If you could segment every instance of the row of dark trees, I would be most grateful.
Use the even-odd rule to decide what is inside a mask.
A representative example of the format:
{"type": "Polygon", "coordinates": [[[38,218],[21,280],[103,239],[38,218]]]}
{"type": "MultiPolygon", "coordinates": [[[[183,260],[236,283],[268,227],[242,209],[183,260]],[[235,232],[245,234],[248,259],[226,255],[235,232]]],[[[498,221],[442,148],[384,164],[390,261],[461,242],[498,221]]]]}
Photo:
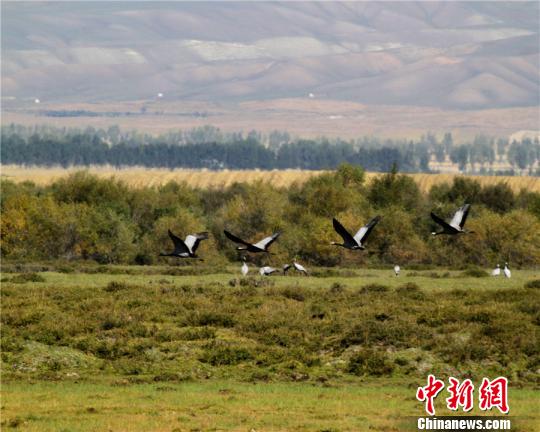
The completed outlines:
{"type": "Polygon", "coordinates": [[[121,131],[116,125],[105,129],[69,129],[46,126],[25,127],[13,124],[2,128],[2,162],[31,165],[76,165],[109,164],[116,166],[142,165],[151,167],[222,168],[235,168],[284,169],[288,168],[319,169],[334,168],[344,162],[359,164],[373,171],[387,171],[395,161],[405,172],[428,172],[430,160],[438,162],[453,162],[463,172],[486,174],[503,174],[526,173],[530,175],[540,175],[540,143],[536,140],[525,138],[519,142],[479,135],[470,143],[455,144],[451,133],[446,133],[441,140],[429,133],[414,142],[406,140],[379,139],[375,137],[365,137],[348,141],[323,138],[307,140],[292,139],[287,132],[273,131],[268,134],[255,131],[247,133],[227,133],[209,125],[183,131],[171,131],[156,137],[135,131],[121,131]],[[504,172],[498,172],[494,167],[495,162],[508,165],[504,172]]]}
{"type": "Polygon", "coordinates": [[[401,170],[409,172],[428,171],[429,156],[426,149],[414,144],[401,148],[392,147],[372,148],[356,148],[353,144],[345,142],[332,143],[303,140],[284,144],[276,149],[271,149],[252,138],[241,139],[229,143],[207,142],[179,145],[157,142],[138,144],[121,143],[110,145],[96,135],[84,134],[71,135],[60,138],[52,138],[36,135],[25,138],[15,134],[3,134],[2,139],[2,163],[9,164],[54,166],[90,165],[109,164],[115,166],[139,166],[172,168],[247,169],[280,169],[297,168],[311,170],[332,169],[344,162],[361,165],[372,171],[388,171],[395,162],[401,170]]]}

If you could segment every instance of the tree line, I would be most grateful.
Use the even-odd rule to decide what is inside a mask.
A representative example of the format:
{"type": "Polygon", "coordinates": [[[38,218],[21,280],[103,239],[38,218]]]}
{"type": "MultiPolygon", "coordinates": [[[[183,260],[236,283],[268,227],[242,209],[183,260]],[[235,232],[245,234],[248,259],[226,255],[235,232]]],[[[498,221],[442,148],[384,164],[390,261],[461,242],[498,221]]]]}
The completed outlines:
{"type": "Polygon", "coordinates": [[[62,129],[50,127],[28,127],[10,125],[2,127],[2,163],[49,166],[57,165],[61,166],[107,164],[115,166],[139,166],[172,168],[245,169],[281,169],[296,168],[312,170],[332,169],[345,162],[360,165],[371,171],[386,172],[395,162],[403,172],[430,172],[430,161],[455,163],[462,172],[512,175],[516,173],[540,175],[540,142],[526,138],[519,142],[479,135],[471,143],[455,144],[451,133],[446,133],[440,141],[434,134],[425,134],[418,141],[382,139],[366,137],[346,141],[338,138],[292,139],[287,132],[274,131],[267,134],[255,131],[247,133],[226,133],[212,126],[206,126],[184,131],[171,131],[156,137],[135,131],[121,131],[116,125],[105,129],[62,129]],[[497,172],[493,167],[496,162],[506,162],[512,167],[509,171],[497,172]]]}
{"type": "Polygon", "coordinates": [[[457,268],[471,265],[490,266],[507,261],[514,267],[537,265],[540,260],[540,194],[524,190],[516,194],[504,183],[482,187],[477,181],[464,177],[431,188],[430,193],[423,194],[411,178],[394,170],[366,183],[362,167],[344,164],[335,171],[313,177],[305,183],[282,189],[263,182],[234,184],[227,188],[196,189],[184,183],[171,182],[162,186],[135,188],[115,179],[100,179],[83,170],[60,179],[48,186],[2,181],[1,210],[1,253],[5,260],[92,260],[102,263],[152,264],[181,262],[157,256],[172,247],[167,232],[168,228],[181,237],[193,232],[210,231],[211,239],[202,243],[198,253],[208,262],[218,265],[236,261],[240,258],[232,243],[225,238],[222,230],[227,229],[249,240],[256,240],[278,230],[284,233],[273,247],[272,257],[253,257],[254,263],[278,265],[296,257],[307,265],[333,266],[400,265],[405,268],[417,265],[437,265],[457,268]],[[351,252],[329,244],[340,239],[332,228],[332,217],[336,217],[353,232],[375,215],[381,215],[382,219],[370,237],[366,252],[351,252]],[[451,238],[431,236],[435,226],[429,215],[431,210],[448,219],[464,201],[473,204],[467,226],[476,233],[451,238]]]}
{"type": "Polygon", "coordinates": [[[61,138],[50,138],[45,136],[33,135],[26,139],[16,134],[2,135],[2,163],[9,164],[52,166],[59,165],[65,167],[76,165],[84,166],[106,164],[118,167],[129,166],[163,167],[168,168],[249,169],[282,169],[297,168],[311,170],[332,169],[344,162],[361,165],[372,171],[387,171],[396,162],[404,172],[428,171],[428,155],[426,150],[413,144],[407,148],[386,147],[378,148],[355,148],[351,143],[343,142],[334,143],[303,140],[283,144],[277,149],[268,148],[253,138],[247,138],[225,143],[213,142],[190,143],[181,145],[157,142],[134,144],[123,142],[114,145],[110,145],[96,135],[84,134],[72,135],[61,138]]]}

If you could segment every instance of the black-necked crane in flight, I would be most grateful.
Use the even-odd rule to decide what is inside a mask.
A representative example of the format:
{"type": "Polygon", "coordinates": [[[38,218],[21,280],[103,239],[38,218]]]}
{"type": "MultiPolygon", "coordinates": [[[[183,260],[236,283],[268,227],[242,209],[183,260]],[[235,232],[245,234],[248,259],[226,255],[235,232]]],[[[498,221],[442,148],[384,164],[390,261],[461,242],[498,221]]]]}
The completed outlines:
{"type": "Polygon", "coordinates": [[[277,232],[272,235],[265,238],[256,243],[253,244],[245,241],[226,230],[224,230],[224,235],[232,241],[242,245],[237,247],[236,250],[245,250],[249,252],[256,253],[263,252],[270,253],[268,250],[269,246],[278,238],[281,233],[277,232]]]}
{"type": "Polygon", "coordinates": [[[431,232],[434,236],[443,234],[452,235],[471,233],[475,233],[472,231],[464,231],[464,225],[470,210],[470,204],[465,204],[457,210],[449,223],[445,222],[443,219],[431,212],[431,217],[437,224],[441,226],[443,230],[438,232],[431,232]]]}
{"type": "Polygon", "coordinates": [[[346,230],[336,218],[333,218],[333,226],[335,230],[343,239],[343,243],[339,243],[333,242],[331,244],[343,247],[347,249],[354,250],[364,250],[365,246],[364,244],[366,240],[370,234],[375,225],[380,221],[381,217],[379,216],[375,216],[364,226],[359,229],[357,233],[353,236],[346,230]]]}
{"type": "Polygon", "coordinates": [[[208,239],[208,233],[206,232],[197,233],[188,235],[184,241],[172,233],[169,228],[168,234],[174,244],[174,251],[170,253],[160,253],[160,256],[166,256],[182,258],[198,258],[196,251],[199,245],[202,240],[208,239]]]}

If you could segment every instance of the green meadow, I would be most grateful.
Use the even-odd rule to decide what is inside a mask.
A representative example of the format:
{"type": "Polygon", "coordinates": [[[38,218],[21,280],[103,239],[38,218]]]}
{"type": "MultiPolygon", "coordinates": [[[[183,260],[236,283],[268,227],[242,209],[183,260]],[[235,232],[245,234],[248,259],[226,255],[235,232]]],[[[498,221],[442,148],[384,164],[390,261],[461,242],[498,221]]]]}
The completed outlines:
{"type": "MultiPolygon", "coordinates": [[[[53,263],[21,265],[4,261],[2,271],[2,429],[33,431],[342,431],[376,430],[389,431],[414,430],[414,416],[424,415],[423,405],[414,398],[417,386],[425,384],[428,372],[446,381],[448,377],[471,378],[478,387],[482,377],[507,376],[510,382],[509,399],[513,430],[532,431],[539,429],[539,342],[540,308],[539,271],[515,269],[511,279],[489,277],[487,271],[478,268],[461,271],[404,269],[397,278],[391,269],[311,268],[311,276],[239,277],[239,266],[125,266],[53,263]]],[[[437,415],[448,415],[442,392],[436,402],[437,415]]],[[[472,414],[480,414],[476,401],[472,414]]]]}

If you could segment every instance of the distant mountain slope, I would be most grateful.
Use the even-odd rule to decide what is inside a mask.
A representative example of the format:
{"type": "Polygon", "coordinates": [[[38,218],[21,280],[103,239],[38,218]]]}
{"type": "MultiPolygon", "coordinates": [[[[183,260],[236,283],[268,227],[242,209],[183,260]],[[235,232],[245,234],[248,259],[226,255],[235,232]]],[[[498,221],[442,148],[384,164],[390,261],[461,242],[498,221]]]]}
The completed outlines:
{"type": "Polygon", "coordinates": [[[540,103],[538,24],[539,2],[508,3],[496,2],[368,2],[364,3],[306,2],[175,3],[171,2],[2,2],[2,95],[10,100],[23,101],[37,98],[56,103],[124,101],[153,98],[159,91],[172,100],[238,101],[303,96],[312,93],[319,98],[350,100],[358,103],[421,106],[458,109],[535,106],[540,103]]]}

